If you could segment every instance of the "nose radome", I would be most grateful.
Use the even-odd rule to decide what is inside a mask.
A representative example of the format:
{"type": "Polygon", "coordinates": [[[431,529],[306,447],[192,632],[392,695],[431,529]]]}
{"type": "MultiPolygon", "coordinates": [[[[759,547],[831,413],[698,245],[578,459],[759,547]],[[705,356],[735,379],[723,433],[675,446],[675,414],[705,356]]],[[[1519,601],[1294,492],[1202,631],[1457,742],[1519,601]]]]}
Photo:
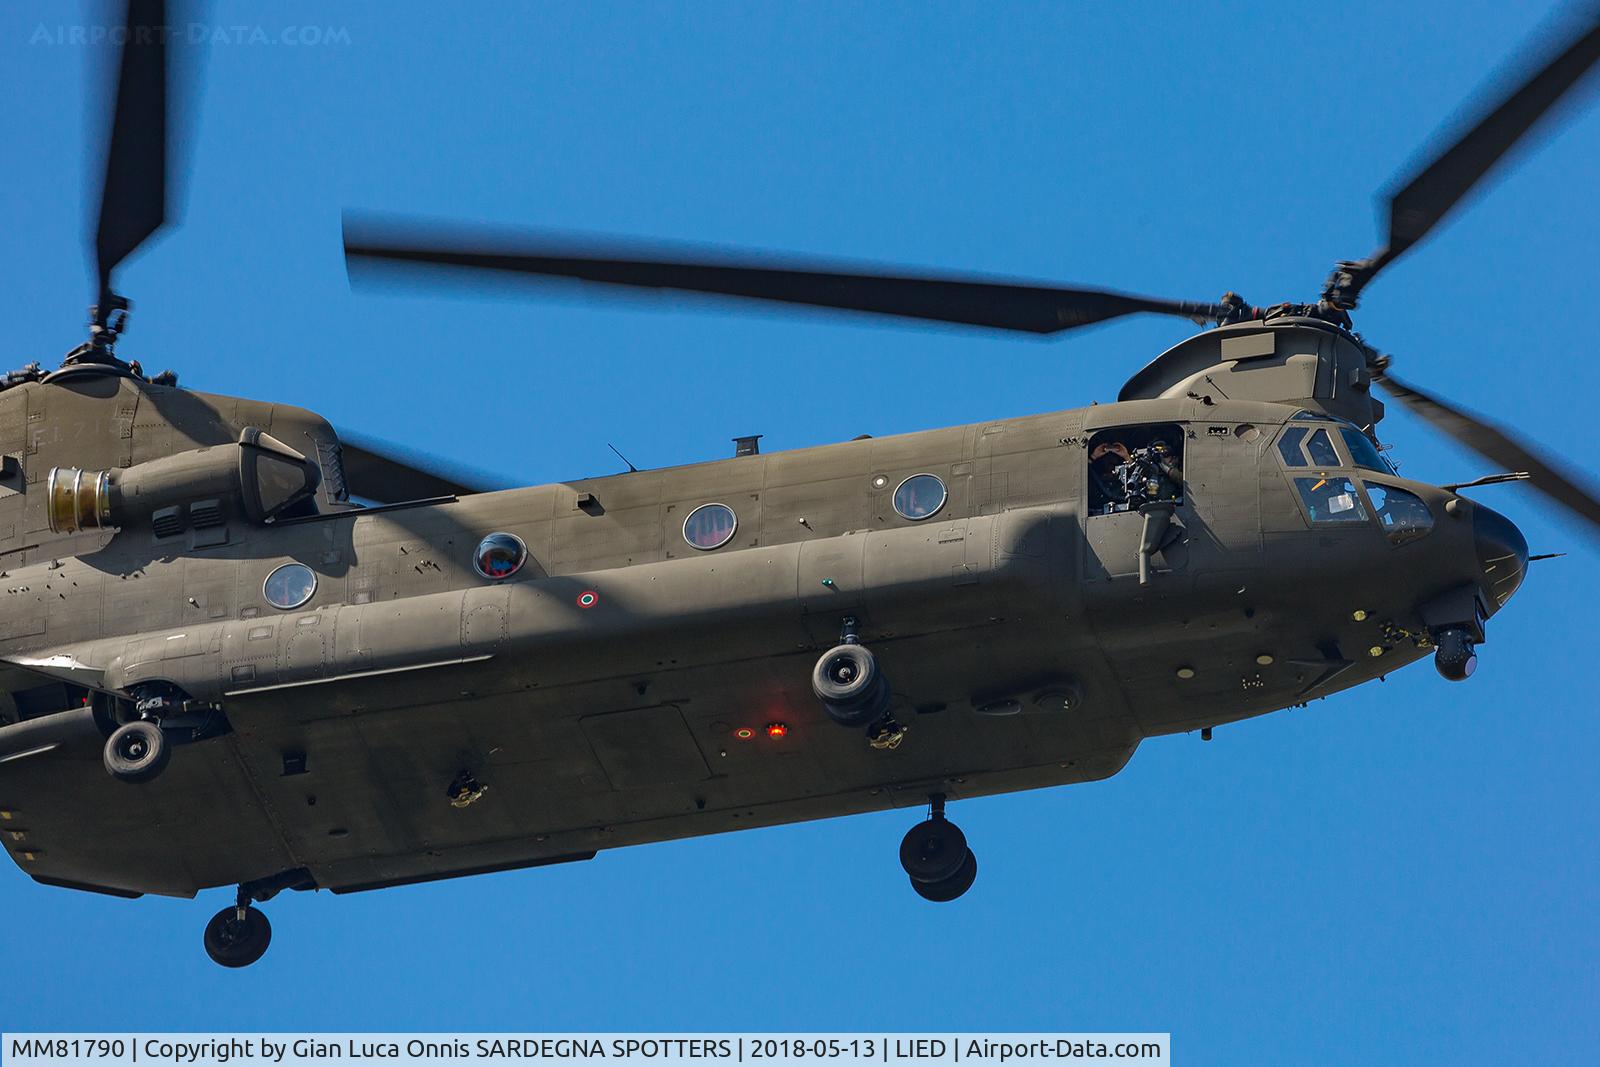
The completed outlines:
{"type": "Polygon", "coordinates": [[[1493,600],[1492,610],[1504,605],[1520,586],[1525,575],[1528,563],[1528,546],[1523,534],[1509,519],[1484,505],[1476,504],[1474,511],[1474,534],[1477,554],[1485,584],[1493,600]]]}

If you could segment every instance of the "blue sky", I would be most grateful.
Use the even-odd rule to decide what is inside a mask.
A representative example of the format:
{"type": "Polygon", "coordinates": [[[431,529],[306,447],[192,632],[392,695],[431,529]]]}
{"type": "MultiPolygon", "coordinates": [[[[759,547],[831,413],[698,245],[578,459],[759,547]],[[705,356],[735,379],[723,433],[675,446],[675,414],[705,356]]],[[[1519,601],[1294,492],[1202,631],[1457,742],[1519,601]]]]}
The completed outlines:
{"type": "MultiPolygon", "coordinates": [[[[1313,297],[1333,259],[1364,256],[1378,243],[1372,196],[1548,13],[1539,6],[1468,1],[1417,5],[753,4],[218,5],[210,21],[326,44],[244,44],[231,30],[206,50],[183,224],[126,266],[121,285],[137,305],[122,351],[199,389],[307,405],[336,423],[536,483],[617,470],[608,441],[644,467],[723,457],[734,434],[763,433],[768,451],[1108,401],[1129,374],[1186,332],[1181,320],[1131,320],[1052,341],[708,305],[349,291],[340,255],[339,213],[345,207],[724,244],[1075,282],[1203,301],[1233,287],[1258,304],[1313,297]]],[[[348,897],[290,894],[269,904],[276,943],[258,967],[223,974],[201,952],[199,930],[228,894],[128,903],[47,889],[0,869],[0,1026],[37,1029],[1169,1030],[1181,1064],[1592,1060],[1600,1049],[1595,773],[1600,736],[1592,685],[1597,539],[1514,485],[1481,492],[1523,527],[1535,552],[1557,551],[1495,622],[1476,677],[1452,687],[1424,663],[1355,692],[1197,737],[1154,739],[1110,782],[963,803],[953,810],[983,861],[978,886],[958,904],[938,909],[912,897],[893,852],[911,811],[605,853],[592,863],[348,897]]],[[[1594,423],[1600,113],[1585,112],[1369,289],[1357,325],[1411,377],[1595,466],[1594,423]]],[[[88,47],[35,39],[94,18],[72,5],[13,4],[0,9],[2,363],[54,362],[83,336],[88,47]]],[[[1398,411],[1381,427],[1411,477],[1458,482],[1489,470],[1398,411]]]]}

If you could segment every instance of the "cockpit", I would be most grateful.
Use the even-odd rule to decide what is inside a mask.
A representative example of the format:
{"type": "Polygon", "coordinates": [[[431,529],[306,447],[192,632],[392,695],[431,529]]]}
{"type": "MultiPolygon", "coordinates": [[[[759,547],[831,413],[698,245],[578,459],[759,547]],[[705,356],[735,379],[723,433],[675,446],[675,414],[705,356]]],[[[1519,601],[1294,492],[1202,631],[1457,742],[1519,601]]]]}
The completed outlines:
{"type": "Polygon", "coordinates": [[[1302,411],[1292,418],[1280,434],[1275,447],[1292,485],[1305,520],[1314,527],[1352,526],[1376,521],[1393,544],[1404,544],[1425,536],[1434,526],[1432,510],[1415,494],[1389,480],[1398,473],[1370,437],[1352,424],[1323,415],[1302,411]]]}

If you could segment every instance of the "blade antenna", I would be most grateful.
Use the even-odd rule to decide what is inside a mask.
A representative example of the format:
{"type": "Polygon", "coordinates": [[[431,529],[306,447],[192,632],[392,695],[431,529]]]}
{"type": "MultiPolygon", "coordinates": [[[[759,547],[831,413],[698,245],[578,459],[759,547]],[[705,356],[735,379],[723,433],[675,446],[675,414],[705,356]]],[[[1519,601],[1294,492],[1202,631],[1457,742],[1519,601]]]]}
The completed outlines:
{"type": "Polygon", "coordinates": [[[613,453],[627,465],[630,473],[638,473],[638,468],[612,444],[608,442],[607,446],[613,453]]]}

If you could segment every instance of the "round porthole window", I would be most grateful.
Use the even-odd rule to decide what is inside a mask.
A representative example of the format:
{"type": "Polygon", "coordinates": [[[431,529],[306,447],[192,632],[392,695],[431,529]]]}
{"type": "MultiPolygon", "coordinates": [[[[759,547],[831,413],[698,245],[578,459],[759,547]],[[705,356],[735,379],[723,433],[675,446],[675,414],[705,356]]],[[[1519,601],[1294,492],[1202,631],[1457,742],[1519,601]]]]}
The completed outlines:
{"type": "Polygon", "coordinates": [[[923,520],[935,514],[944,506],[947,495],[945,484],[935,475],[924,473],[908,477],[896,489],[893,498],[893,504],[898,515],[911,520],[923,520]]]}
{"type": "Polygon", "coordinates": [[[300,563],[287,563],[273,570],[266,579],[263,586],[263,594],[268,603],[277,608],[287,610],[303,606],[313,595],[316,588],[316,576],[310,568],[300,563]]]}
{"type": "Polygon", "coordinates": [[[685,541],[693,547],[703,550],[713,550],[732,540],[737,528],[737,519],[733,509],[722,503],[709,503],[696,508],[685,520],[683,534],[685,541]]]}
{"type": "Polygon", "coordinates": [[[486,578],[498,580],[510,577],[520,570],[527,558],[527,550],[524,542],[516,535],[496,531],[486,536],[478,545],[474,557],[474,566],[478,574],[486,578]]]}

